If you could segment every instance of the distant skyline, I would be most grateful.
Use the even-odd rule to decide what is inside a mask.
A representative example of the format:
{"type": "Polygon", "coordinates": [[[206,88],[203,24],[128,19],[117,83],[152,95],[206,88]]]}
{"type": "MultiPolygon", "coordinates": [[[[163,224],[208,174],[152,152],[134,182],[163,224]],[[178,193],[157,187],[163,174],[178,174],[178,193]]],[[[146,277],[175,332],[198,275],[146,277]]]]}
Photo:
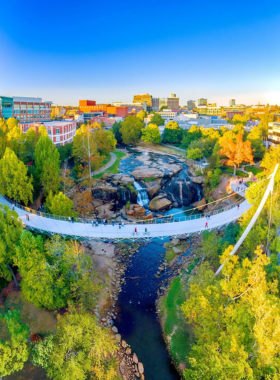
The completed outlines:
{"type": "Polygon", "coordinates": [[[180,99],[180,106],[204,96],[211,103],[215,102],[219,105],[228,105],[229,99],[234,98],[237,104],[280,104],[280,1],[257,2],[250,0],[244,2],[237,0],[234,4],[218,0],[213,3],[203,0],[198,3],[174,0],[171,8],[169,0],[138,3],[128,1],[97,3],[88,0],[78,3],[71,0],[67,1],[40,3],[31,0],[27,3],[17,0],[11,0],[1,5],[0,20],[0,95],[13,96],[39,96],[56,104],[77,106],[79,99],[91,99],[103,104],[115,101],[132,102],[134,94],[148,93],[156,97],[167,97],[174,92],[180,99]]]}

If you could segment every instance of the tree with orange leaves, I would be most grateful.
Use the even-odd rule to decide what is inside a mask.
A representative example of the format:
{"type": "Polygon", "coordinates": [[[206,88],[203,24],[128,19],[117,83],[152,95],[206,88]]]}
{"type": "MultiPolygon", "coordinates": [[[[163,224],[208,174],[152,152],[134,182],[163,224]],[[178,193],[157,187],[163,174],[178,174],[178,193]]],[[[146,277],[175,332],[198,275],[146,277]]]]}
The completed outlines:
{"type": "Polygon", "coordinates": [[[236,167],[239,167],[240,163],[244,162],[248,162],[253,165],[253,156],[252,152],[251,143],[249,140],[243,142],[243,135],[242,131],[239,131],[234,141],[231,139],[220,139],[220,145],[222,149],[217,153],[220,155],[226,157],[221,160],[223,164],[234,167],[234,176],[236,173],[236,167]]]}

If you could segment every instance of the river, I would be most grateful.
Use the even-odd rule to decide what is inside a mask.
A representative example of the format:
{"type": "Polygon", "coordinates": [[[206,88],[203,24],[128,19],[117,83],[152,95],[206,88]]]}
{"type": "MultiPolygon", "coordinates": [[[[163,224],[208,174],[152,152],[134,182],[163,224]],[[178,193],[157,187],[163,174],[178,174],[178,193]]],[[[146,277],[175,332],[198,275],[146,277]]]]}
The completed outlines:
{"type": "Polygon", "coordinates": [[[145,246],[141,246],[138,252],[131,258],[125,274],[126,282],[123,286],[118,300],[117,307],[119,311],[117,320],[115,324],[123,338],[131,347],[133,352],[136,352],[139,359],[144,365],[145,372],[144,372],[146,380],[178,380],[181,378],[172,363],[163,339],[161,327],[157,316],[155,303],[161,286],[164,286],[171,274],[169,268],[159,279],[155,277],[158,268],[163,262],[165,255],[165,251],[162,241],[154,241],[145,246]]]}

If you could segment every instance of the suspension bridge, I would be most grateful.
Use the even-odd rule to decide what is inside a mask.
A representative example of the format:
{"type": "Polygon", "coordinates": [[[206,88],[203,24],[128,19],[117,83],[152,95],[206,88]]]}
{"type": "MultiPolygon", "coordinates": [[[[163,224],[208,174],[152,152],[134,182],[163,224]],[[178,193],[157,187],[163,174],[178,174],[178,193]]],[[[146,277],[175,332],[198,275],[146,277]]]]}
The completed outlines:
{"type": "MultiPolygon", "coordinates": [[[[6,205],[17,212],[24,226],[31,230],[50,235],[58,234],[62,237],[83,240],[119,241],[124,240],[150,240],[154,238],[158,238],[163,239],[167,237],[172,237],[176,238],[197,235],[210,230],[219,229],[235,221],[252,206],[245,200],[235,204],[212,211],[206,214],[190,215],[176,218],[175,214],[149,220],[126,222],[120,227],[117,222],[114,226],[112,223],[93,223],[92,219],[70,218],[52,215],[30,209],[26,207],[14,205],[1,195],[0,197],[0,203],[6,205]]],[[[276,166],[274,173],[268,178],[269,182],[261,203],[262,208],[269,194],[273,192],[274,179],[277,168],[276,166]]],[[[261,210],[260,209],[258,215],[255,214],[252,224],[254,224],[261,210]]],[[[239,192],[244,194],[244,189],[239,192]]]]}

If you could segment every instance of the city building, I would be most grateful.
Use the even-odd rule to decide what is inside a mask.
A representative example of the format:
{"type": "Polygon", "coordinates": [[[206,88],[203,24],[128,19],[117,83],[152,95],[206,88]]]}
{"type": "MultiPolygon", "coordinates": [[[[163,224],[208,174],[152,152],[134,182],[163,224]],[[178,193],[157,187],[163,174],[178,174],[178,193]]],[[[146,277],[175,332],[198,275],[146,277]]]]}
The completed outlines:
{"type": "Polygon", "coordinates": [[[244,116],[244,111],[233,109],[234,110],[225,111],[226,115],[227,118],[231,119],[236,115],[244,116]]]}
{"type": "Polygon", "coordinates": [[[28,129],[33,128],[38,134],[39,127],[43,125],[46,129],[50,138],[56,146],[62,146],[73,142],[73,138],[76,134],[76,122],[71,120],[63,121],[37,122],[34,123],[30,122],[20,122],[19,125],[20,128],[23,133],[26,133],[28,129]]]}
{"type": "Polygon", "coordinates": [[[152,110],[157,111],[159,111],[160,107],[159,109],[159,98],[154,98],[153,96],[152,101],[152,110]]]}
{"type": "Polygon", "coordinates": [[[272,146],[276,147],[280,145],[280,122],[269,122],[268,125],[268,138],[266,144],[266,145],[268,149],[271,145],[272,146]]]}
{"type": "Polygon", "coordinates": [[[128,113],[129,114],[133,113],[137,113],[142,110],[146,110],[147,112],[147,106],[145,102],[144,104],[138,103],[127,103],[117,102],[113,102],[113,106],[120,107],[127,107],[128,113]]]}
{"type": "Polygon", "coordinates": [[[195,102],[194,100],[190,100],[188,101],[187,102],[187,110],[190,111],[191,111],[195,108],[196,108],[195,102]]]}
{"type": "Polygon", "coordinates": [[[143,104],[145,103],[147,107],[147,111],[150,112],[152,108],[152,96],[147,93],[146,94],[142,94],[134,95],[133,99],[133,103],[139,103],[143,104]]]}
{"type": "Polygon", "coordinates": [[[203,105],[201,106],[206,105],[207,105],[207,99],[203,98],[199,98],[201,99],[198,99],[198,104],[197,102],[198,106],[203,105]]]}
{"type": "Polygon", "coordinates": [[[52,101],[47,101],[43,102],[42,98],[32,97],[16,97],[18,96],[8,97],[0,96],[0,118],[8,119],[9,117],[13,117],[18,119],[21,121],[42,121],[51,120],[51,107],[52,101]]]}
{"type": "Polygon", "coordinates": [[[122,121],[124,119],[121,117],[109,117],[99,116],[91,119],[91,124],[93,124],[95,122],[99,123],[101,125],[102,121],[103,122],[106,128],[111,128],[114,124],[114,123],[118,121],[122,121]]]}
{"type": "Polygon", "coordinates": [[[110,104],[96,104],[96,101],[88,100],[80,100],[79,103],[79,110],[84,113],[101,112],[107,112],[107,107],[112,105],[110,104]]]}
{"type": "Polygon", "coordinates": [[[202,105],[198,104],[197,109],[198,114],[201,115],[207,115],[207,105],[205,104],[206,105],[202,105]]]}
{"type": "Polygon", "coordinates": [[[108,117],[113,116],[125,118],[127,115],[128,117],[128,107],[124,106],[109,106],[108,105],[107,110],[108,117]]]}
{"type": "Polygon", "coordinates": [[[66,108],[57,106],[58,107],[52,107],[52,110],[51,111],[54,116],[54,117],[58,117],[59,118],[66,114],[66,110],[67,112],[66,108]]]}
{"type": "Polygon", "coordinates": [[[235,104],[235,99],[230,99],[229,102],[229,106],[234,106],[235,104]]]}
{"type": "Polygon", "coordinates": [[[178,113],[169,109],[165,109],[161,112],[159,112],[160,116],[166,121],[174,120],[174,119],[177,114],[178,113]]]}
{"type": "Polygon", "coordinates": [[[83,119],[85,124],[90,123],[92,119],[92,118],[100,116],[103,116],[104,114],[104,112],[102,111],[97,111],[95,112],[84,112],[83,115],[83,119]]]}

